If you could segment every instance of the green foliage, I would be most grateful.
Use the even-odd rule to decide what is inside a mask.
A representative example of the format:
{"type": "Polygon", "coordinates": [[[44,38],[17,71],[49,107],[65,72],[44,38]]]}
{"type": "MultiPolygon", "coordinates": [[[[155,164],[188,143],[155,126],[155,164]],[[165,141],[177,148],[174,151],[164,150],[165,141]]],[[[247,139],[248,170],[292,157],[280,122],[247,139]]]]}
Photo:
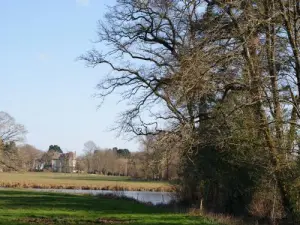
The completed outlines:
{"type": "Polygon", "coordinates": [[[197,204],[203,199],[203,203],[205,208],[210,211],[240,215],[247,213],[247,207],[250,203],[256,186],[255,186],[259,179],[259,176],[254,176],[259,168],[255,168],[248,164],[237,164],[232,161],[231,151],[223,151],[215,146],[205,146],[200,148],[193,156],[193,165],[186,161],[181,175],[183,189],[180,191],[184,201],[193,202],[197,204]]]}
{"type": "Polygon", "coordinates": [[[63,152],[59,146],[57,145],[50,145],[48,150],[49,151],[47,152],[52,151],[60,153],[64,153],[63,152]]]}
{"type": "Polygon", "coordinates": [[[130,155],[130,151],[127,149],[119,149],[116,147],[114,147],[113,150],[119,157],[129,157],[130,155]]]}

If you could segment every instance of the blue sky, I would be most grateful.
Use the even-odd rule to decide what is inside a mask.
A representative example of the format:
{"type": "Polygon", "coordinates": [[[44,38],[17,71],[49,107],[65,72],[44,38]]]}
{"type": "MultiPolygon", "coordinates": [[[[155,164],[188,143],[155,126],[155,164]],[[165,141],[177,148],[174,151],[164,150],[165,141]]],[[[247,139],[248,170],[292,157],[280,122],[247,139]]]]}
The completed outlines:
{"type": "MultiPolygon", "coordinates": [[[[125,147],[134,151],[139,149],[136,141],[128,141],[121,138],[116,138],[116,133],[107,131],[113,126],[117,116],[122,110],[122,104],[116,105],[119,96],[111,96],[101,108],[97,110],[98,100],[91,96],[96,93],[95,85],[107,71],[107,68],[101,66],[96,68],[86,68],[83,62],[76,61],[77,57],[94,46],[91,40],[95,40],[96,36],[97,20],[102,18],[106,10],[106,5],[113,4],[113,0],[11,0],[7,1],[0,1],[0,27],[1,31],[0,42],[0,111],[6,111],[19,122],[25,125],[28,131],[27,142],[43,150],[47,149],[49,145],[54,144],[60,145],[63,150],[82,152],[85,141],[92,140],[101,147],[125,147]]],[[[100,44],[96,47],[101,49],[100,44]]]]}

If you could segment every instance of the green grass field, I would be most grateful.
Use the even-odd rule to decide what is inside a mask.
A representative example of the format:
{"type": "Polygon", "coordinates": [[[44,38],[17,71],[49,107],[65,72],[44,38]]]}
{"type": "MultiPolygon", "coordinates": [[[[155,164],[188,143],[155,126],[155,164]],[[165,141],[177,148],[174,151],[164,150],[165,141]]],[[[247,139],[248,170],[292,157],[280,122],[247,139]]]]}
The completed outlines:
{"type": "Polygon", "coordinates": [[[101,196],[79,195],[52,193],[32,192],[7,189],[9,190],[0,190],[0,225],[35,225],[39,224],[48,225],[69,225],[73,224],[82,225],[111,224],[115,225],[128,224],[149,224],[157,225],[161,224],[184,225],[192,224],[197,225],[219,225],[211,220],[198,216],[192,216],[184,214],[176,214],[169,211],[170,210],[145,205],[132,200],[101,196]]]}
{"type": "Polygon", "coordinates": [[[111,190],[118,190],[141,191],[172,191],[172,186],[165,182],[155,182],[133,181],[128,177],[108,176],[85,174],[73,174],[53,173],[33,172],[31,173],[0,173],[0,187],[21,188],[48,188],[52,189],[56,188],[79,189],[111,190]]]}

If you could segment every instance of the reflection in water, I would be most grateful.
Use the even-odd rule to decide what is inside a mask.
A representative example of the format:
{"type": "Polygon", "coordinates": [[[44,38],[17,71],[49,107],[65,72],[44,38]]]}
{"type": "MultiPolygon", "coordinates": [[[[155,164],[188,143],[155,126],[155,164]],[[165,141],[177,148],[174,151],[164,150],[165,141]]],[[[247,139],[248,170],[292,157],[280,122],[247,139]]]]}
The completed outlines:
{"type": "Polygon", "coordinates": [[[59,192],[63,193],[80,194],[90,194],[94,195],[101,194],[113,194],[117,196],[123,196],[131,198],[137,200],[141,202],[150,202],[155,205],[158,204],[166,204],[170,203],[171,200],[174,199],[172,193],[166,192],[157,192],[137,191],[120,191],[100,190],[94,190],[64,189],[31,189],[29,190],[48,192],[59,192]]]}

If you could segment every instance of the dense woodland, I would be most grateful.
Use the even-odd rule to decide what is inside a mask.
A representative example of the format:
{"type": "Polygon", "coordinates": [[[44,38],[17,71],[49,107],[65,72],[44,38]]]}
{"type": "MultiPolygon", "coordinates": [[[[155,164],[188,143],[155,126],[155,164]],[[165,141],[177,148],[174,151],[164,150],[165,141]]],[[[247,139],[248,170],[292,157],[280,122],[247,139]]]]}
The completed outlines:
{"type": "MultiPolygon", "coordinates": [[[[132,0],[117,0],[116,6],[108,8],[106,16],[98,22],[97,41],[109,47],[107,51],[95,48],[79,57],[89,66],[96,67],[104,64],[112,68],[109,74],[101,74],[102,80],[98,85],[98,96],[101,100],[115,92],[120,93],[120,99],[126,102],[128,107],[120,115],[116,128],[122,135],[139,138],[141,145],[141,152],[132,152],[122,149],[101,149],[92,142],[85,143],[85,154],[78,161],[78,169],[86,172],[119,175],[127,175],[137,178],[175,180],[179,198],[188,203],[202,203],[205,210],[266,219],[272,224],[282,221],[289,221],[293,224],[300,224],[300,142],[299,138],[300,114],[300,6],[299,0],[132,0]]],[[[5,157],[11,158],[9,149],[14,149],[13,141],[2,135],[1,162],[12,168],[15,166],[4,162],[5,157]]]]}
{"type": "Polygon", "coordinates": [[[300,2],[296,0],[143,0],[117,0],[116,5],[109,8],[105,17],[99,21],[96,42],[109,46],[108,50],[95,48],[80,57],[88,66],[97,67],[104,64],[112,68],[112,72],[106,74],[98,85],[98,97],[102,99],[114,92],[121,93],[120,99],[125,101],[129,107],[121,114],[117,127],[122,134],[142,136],[146,142],[167,152],[172,152],[177,161],[179,184],[178,190],[182,199],[190,202],[202,200],[204,208],[211,211],[268,218],[272,224],[278,219],[286,218],[294,224],[299,224],[299,198],[300,172],[299,168],[300,68],[300,2]]]}
{"type": "MultiPolygon", "coordinates": [[[[168,180],[177,178],[175,155],[169,153],[168,158],[162,149],[155,149],[154,146],[150,146],[150,142],[141,141],[141,151],[137,152],[131,152],[127,149],[117,148],[117,147],[105,149],[98,146],[92,141],[85,142],[83,150],[84,154],[78,156],[75,170],[81,173],[86,173],[108,175],[129,176],[135,179],[158,180],[168,180]],[[167,160],[162,160],[164,158],[167,160]]],[[[27,131],[23,125],[17,123],[12,116],[4,112],[0,112],[0,135],[1,139],[0,154],[0,169],[3,171],[32,171],[41,172],[37,165],[44,162],[44,167],[42,171],[51,171],[51,160],[58,154],[63,153],[62,149],[57,145],[50,145],[48,149],[44,151],[40,150],[33,146],[28,144],[22,144],[26,136],[27,131]]]]}

